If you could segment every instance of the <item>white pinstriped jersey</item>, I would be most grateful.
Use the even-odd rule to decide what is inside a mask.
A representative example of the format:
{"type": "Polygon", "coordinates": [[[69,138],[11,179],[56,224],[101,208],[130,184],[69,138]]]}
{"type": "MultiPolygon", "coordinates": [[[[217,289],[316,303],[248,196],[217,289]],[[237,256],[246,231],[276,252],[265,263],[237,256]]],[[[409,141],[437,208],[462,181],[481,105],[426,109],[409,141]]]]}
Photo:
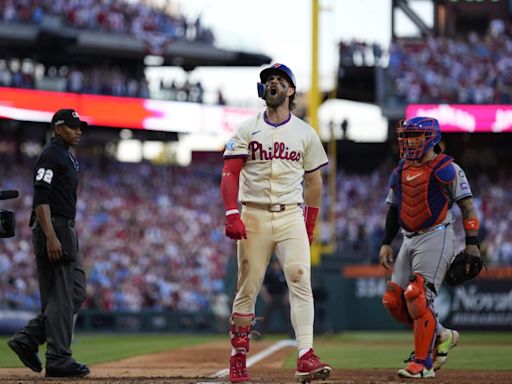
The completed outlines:
{"type": "Polygon", "coordinates": [[[224,155],[224,159],[235,158],[245,158],[245,162],[241,172],[239,194],[240,201],[267,204],[294,204],[303,202],[303,193],[302,184],[304,173],[314,171],[327,164],[328,159],[319,137],[312,127],[292,114],[286,121],[277,125],[267,121],[264,111],[243,122],[227,143],[224,155]]]}

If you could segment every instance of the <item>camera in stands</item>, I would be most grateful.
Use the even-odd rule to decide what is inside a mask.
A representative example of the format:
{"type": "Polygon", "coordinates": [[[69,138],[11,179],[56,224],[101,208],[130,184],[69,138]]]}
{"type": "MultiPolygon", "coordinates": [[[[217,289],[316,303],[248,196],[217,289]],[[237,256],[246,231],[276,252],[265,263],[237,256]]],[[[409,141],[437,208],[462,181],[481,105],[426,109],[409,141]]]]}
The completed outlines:
{"type": "MultiPolygon", "coordinates": [[[[7,210],[0,209],[0,238],[7,238],[15,236],[15,217],[14,212],[7,210]]],[[[14,190],[4,190],[0,192],[0,200],[5,200],[17,198],[19,195],[18,191],[14,190]]]]}

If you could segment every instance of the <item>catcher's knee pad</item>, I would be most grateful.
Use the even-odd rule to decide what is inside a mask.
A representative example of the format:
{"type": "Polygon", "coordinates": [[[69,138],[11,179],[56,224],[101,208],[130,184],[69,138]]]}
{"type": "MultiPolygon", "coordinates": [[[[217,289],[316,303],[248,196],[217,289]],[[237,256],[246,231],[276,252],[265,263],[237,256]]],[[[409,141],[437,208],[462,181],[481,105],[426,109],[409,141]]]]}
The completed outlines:
{"type": "Polygon", "coordinates": [[[249,352],[249,347],[252,330],[255,322],[255,318],[254,314],[245,314],[234,312],[231,316],[231,325],[230,334],[231,344],[234,348],[243,349],[247,352],[249,352]]]}
{"type": "Polygon", "coordinates": [[[427,302],[425,280],[423,276],[419,274],[413,274],[410,278],[410,283],[406,288],[404,293],[405,301],[406,299],[407,309],[409,314],[413,320],[420,319],[424,315],[428,305],[427,302]]]}
{"type": "Polygon", "coordinates": [[[382,300],[384,306],[388,311],[397,321],[410,324],[412,321],[409,315],[403,293],[404,291],[400,286],[390,281],[387,284],[387,288],[382,300]]]}
{"type": "Polygon", "coordinates": [[[437,320],[433,310],[428,306],[421,317],[414,320],[413,328],[414,332],[415,358],[421,360],[425,361],[425,366],[430,369],[432,357],[431,354],[436,336],[437,320]]]}

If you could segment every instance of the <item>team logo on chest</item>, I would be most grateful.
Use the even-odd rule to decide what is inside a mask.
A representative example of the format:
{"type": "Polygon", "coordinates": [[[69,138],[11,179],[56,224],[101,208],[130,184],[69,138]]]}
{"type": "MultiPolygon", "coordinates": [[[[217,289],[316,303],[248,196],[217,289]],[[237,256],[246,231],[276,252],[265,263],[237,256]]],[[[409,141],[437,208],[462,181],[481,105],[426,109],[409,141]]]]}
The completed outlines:
{"type": "Polygon", "coordinates": [[[279,142],[274,142],[272,147],[264,148],[262,143],[255,141],[250,141],[248,148],[252,160],[268,160],[277,159],[295,161],[300,161],[300,152],[298,151],[291,150],[287,147],[285,143],[279,142]]]}

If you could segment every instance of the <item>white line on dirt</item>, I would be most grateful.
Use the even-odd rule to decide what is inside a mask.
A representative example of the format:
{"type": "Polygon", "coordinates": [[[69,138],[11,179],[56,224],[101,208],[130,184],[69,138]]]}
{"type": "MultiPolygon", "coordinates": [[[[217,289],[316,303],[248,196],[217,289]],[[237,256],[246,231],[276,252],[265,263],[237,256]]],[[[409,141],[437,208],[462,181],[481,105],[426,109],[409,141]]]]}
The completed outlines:
{"type": "MultiPolygon", "coordinates": [[[[296,347],[296,341],[289,339],[287,340],[282,340],[261,351],[253,356],[249,357],[246,363],[248,368],[249,367],[264,359],[279,350],[286,347],[296,347]]],[[[216,378],[221,378],[225,377],[229,375],[229,369],[228,368],[218,371],[209,377],[216,378]]],[[[197,384],[206,384],[206,382],[202,383],[197,384]]]]}

